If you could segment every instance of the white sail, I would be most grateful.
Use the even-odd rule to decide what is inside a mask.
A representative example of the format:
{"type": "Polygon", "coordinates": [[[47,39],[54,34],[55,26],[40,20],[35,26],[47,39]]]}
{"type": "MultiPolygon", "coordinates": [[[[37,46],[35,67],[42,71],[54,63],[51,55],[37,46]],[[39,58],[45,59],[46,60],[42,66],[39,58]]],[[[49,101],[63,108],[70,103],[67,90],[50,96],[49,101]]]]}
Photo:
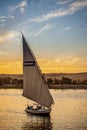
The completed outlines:
{"type": "Polygon", "coordinates": [[[42,105],[47,107],[51,107],[52,103],[54,102],[52,97],[49,91],[48,87],[40,70],[35,57],[33,53],[32,52],[31,48],[28,46],[26,41],[22,33],[23,47],[23,73],[24,83],[23,96],[24,96],[42,105]]]}

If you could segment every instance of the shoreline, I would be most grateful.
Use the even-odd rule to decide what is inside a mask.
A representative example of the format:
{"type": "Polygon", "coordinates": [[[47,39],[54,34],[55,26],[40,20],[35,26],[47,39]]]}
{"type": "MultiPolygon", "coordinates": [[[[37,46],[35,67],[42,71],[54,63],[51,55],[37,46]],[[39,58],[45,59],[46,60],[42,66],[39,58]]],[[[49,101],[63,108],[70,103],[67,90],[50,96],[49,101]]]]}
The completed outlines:
{"type": "MultiPolygon", "coordinates": [[[[48,89],[87,89],[87,85],[76,85],[68,84],[54,85],[55,84],[47,86],[50,88],[48,89]]],[[[4,85],[0,85],[0,89],[23,89],[23,86],[21,84],[20,86],[15,84],[2,84],[4,85]]]]}
{"type": "Polygon", "coordinates": [[[2,84],[4,85],[0,85],[0,89],[23,89],[23,86],[14,84],[2,84]]]}
{"type": "Polygon", "coordinates": [[[70,84],[63,84],[59,85],[49,85],[49,88],[52,89],[87,89],[87,85],[83,85],[75,84],[76,85],[70,84]]]}

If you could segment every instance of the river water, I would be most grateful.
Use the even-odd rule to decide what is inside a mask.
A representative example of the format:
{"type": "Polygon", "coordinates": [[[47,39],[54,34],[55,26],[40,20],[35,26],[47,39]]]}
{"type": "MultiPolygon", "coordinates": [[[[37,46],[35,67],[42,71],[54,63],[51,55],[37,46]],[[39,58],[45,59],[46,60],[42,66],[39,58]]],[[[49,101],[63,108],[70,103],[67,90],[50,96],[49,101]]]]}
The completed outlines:
{"type": "Polygon", "coordinates": [[[28,114],[24,111],[27,103],[31,103],[27,99],[21,96],[22,94],[22,89],[0,89],[0,130],[87,130],[87,90],[50,90],[55,102],[55,104],[53,105],[51,113],[49,117],[44,117],[36,116],[28,114]]]}

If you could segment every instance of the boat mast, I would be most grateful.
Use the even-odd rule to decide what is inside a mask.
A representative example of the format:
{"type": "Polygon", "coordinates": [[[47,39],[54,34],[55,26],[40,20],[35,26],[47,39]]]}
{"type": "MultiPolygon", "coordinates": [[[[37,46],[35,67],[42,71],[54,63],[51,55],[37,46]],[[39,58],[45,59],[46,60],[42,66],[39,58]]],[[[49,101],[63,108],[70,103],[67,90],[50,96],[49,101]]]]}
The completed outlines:
{"type": "MultiPolygon", "coordinates": [[[[50,105],[51,105],[55,102],[54,101],[52,97],[48,88],[48,86],[44,79],[40,68],[36,59],[30,46],[28,45],[26,40],[22,32],[21,31],[22,36],[23,46],[24,47],[27,48],[27,52],[24,53],[30,52],[29,53],[33,59],[32,59],[35,63],[35,67],[33,67],[37,70],[36,71],[34,71],[38,73],[39,71],[39,76],[38,76],[40,79],[40,81],[36,81],[41,83],[39,85],[37,82],[37,87],[40,87],[40,91],[39,89],[38,92],[41,91],[43,92],[42,89],[44,90],[45,89],[46,94],[47,92],[46,96],[47,94],[50,96],[47,96],[49,99],[51,103],[50,105]],[[47,88],[44,88],[45,87],[47,88]]],[[[27,95],[29,94],[26,92],[28,94],[24,94],[25,97],[29,97],[28,98],[38,102],[39,103],[44,102],[42,101],[38,101],[41,99],[35,99],[32,97],[27,95]]],[[[26,70],[26,68],[28,72],[28,66],[27,68],[25,67],[24,66],[23,73],[25,68],[25,73],[27,73],[26,70]]],[[[29,82],[30,83],[26,82],[28,83],[24,86],[26,87],[27,84],[31,83],[29,82]]],[[[44,104],[47,104],[45,102],[43,103],[42,104],[46,105],[44,104]]],[[[25,80],[27,79],[26,75],[25,74],[26,79],[25,80]]],[[[28,86],[27,87],[27,89],[29,89],[28,86]]],[[[44,95],[43,97],[45,98],[44,95]]],[[[24,48],[23,49],[24,52],[24,48]]],[[[43,100],[45,100],[44,98],[43,100]]],[[[23,57],[24,59],[24,56],[23,57]]]]}

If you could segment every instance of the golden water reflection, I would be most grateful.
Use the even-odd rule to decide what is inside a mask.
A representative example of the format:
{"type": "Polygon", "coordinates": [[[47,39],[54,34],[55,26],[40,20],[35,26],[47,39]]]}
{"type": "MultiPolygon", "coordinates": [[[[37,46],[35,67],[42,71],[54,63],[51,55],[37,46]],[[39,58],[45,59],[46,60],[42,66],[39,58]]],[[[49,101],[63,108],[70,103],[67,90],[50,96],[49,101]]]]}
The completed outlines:
{"type": "Polygon", "coordinates": [[[36,116],[28,114],[24,111],[27,103],[27,99],[21,96],[22,94],[22,90],[14,89],[0,89],[0,130],[87,130],[87,90],[50,90],[55,102],[54,107],[53,105],[52,110],[50,116],[51,117],[44,117],[36,116]]]}
{"type": "Polygon", "coordinates": [[[23,124],[22,129],[23,130],[52,130],[52,124],[50,120],[50,116],[46,117],[35,116],[31,116],[29,113],[29,118],[27,122],[23,124]],[[30,119],[30,120],[29,121],[29,119],[30,119]]]}

